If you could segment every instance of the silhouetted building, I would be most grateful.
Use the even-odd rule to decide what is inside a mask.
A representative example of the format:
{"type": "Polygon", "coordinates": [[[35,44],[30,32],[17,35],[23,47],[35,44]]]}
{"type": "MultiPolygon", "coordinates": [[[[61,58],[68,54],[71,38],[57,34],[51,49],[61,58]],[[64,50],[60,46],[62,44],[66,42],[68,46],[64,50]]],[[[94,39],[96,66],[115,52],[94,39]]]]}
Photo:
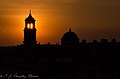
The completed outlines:
{"type": "Polygon", "coordinates": [[[24,74],[22,73],[29,74],[33,74],[31,73],[38,74],[40,78],[36,78],[32,77],[30,78],[37,79],[120,79],[119,73],[120,71],[120,64],[119,66],[120,56],[119,54],[120,50],[120,42],[117,42],[116,39],[112,39],[112,41],[110,42],[106,39],[103,38],[99,43],[97,40],[93,40],[93,42],[88,42],[85,40],[81,40],[80,44],[79,41],[79,39],[77,35],[69,29],[69,32],[66,32],[61,39],[61,45],[57,44],[59,43],[53,44],[52,45],[49,41],[47,44],[39,44],[41,43],[36,44],[36,36],[35,19],[32,17],[31,12],[30,12],[28,17],[25,19],[24,38],[24,45],[13,46],[9,47],[0,47],[0,73],[4,73],[2,74],[4,75],[0,74],[1,79],[2,78],[10,78],[12,79],[12,77],[21,78],[27,78],[27,74],[26,77],[20,76],[18,76],[10,73],[15,73],[24,74]]]}
{"type": "Polygon", "coordinates": [[[35,23],[35,19],[32,17],[31,12],[30,10],[29,16],[25,19],[25,23],[24,34],[24,45],[27,46],[32,46],[36,45],[36,32],[35,23]]]}
{"type": "Polygon", "coordinates": [[[79,39],[77,35],[73,32],[72,33],[71,29],[70,27],[69,32],[66,32],[61,39],[61,45],[68,46],[72,46],[80,44],[79,43],[79,39]]]}
{"type": "Polygon", "coordinates": [[[96,44],[97,44],[97,40],[93,40],[93,43],[96,44]]]}
{"type": "Polygon", "coordinates": [[[116,39],[114,37],[112,40],[112,43],[116,43],[116,39]]]}
{"type": "Polygon", "coordinates": [[[80,43],[86,44],[86,40],[82,40],[82,42],[80,43]]]}
{"type": "Polygon", "coordinates": [[[106,44],[108,43],[108,40],[106,39],[101,39],[101,43],[106,44]]]}

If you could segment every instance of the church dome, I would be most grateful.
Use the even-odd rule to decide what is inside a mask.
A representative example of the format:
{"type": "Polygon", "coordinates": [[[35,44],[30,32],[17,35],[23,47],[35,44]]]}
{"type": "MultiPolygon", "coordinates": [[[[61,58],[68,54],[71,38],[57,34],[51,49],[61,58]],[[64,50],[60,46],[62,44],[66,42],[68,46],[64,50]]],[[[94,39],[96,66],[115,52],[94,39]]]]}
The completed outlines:
{"type": "Polygon", "coordinates": [[[68,33],[67,31],[63,36],[61,40],[61,45],[69,46],[74,45],[78,45],[79,43],[79,39],[77,35],[73,32],[72,32],[70,28],[68,33]]]}

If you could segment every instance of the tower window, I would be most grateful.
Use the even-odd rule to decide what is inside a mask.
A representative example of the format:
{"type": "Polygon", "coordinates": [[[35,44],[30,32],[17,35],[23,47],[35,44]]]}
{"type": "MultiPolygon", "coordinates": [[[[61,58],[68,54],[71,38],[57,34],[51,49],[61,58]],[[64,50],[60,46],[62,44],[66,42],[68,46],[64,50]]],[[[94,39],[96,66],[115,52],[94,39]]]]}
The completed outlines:
{"type": "Polygon", "coordinates": [[[33,29],[33,24],[31,23],[29,24],[27,24],[27,28],[29,29],[33,29]]]}
{"type": "Polygon", "coordinates": [[[27,24],[27,28],[29,29],[30,28],[30,24],[27,24]]]}
{"type": "Polygon", "coordinates": [[[33,24],[31,23],[30,25],[32,26],[29,28],[33,29],[33,24]]]}

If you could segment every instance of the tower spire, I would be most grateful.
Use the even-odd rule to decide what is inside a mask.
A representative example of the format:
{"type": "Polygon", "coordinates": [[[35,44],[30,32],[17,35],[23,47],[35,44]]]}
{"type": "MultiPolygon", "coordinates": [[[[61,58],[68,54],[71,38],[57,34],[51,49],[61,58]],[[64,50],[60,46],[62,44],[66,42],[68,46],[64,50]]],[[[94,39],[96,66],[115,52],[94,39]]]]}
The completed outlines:
{"type": "Polygon", "coordinates": [[[31,15],[31,11],[30,9],[30,13],[31,15]]]}
{"type": "Polygon", "coordinates": [[[31,10],[29,10],[29,16],[31,16],[31,10]]]}
{"type": "Polygon", "coordinates": [[[35,23],[35,19],[32,17],[31,10],[29,10],[29,16],[25,19],[25,23],[24,34],[24,45],[27,46],[32,46],[36,45],[37,41],[36,43],[36,32],[35,23]]]}

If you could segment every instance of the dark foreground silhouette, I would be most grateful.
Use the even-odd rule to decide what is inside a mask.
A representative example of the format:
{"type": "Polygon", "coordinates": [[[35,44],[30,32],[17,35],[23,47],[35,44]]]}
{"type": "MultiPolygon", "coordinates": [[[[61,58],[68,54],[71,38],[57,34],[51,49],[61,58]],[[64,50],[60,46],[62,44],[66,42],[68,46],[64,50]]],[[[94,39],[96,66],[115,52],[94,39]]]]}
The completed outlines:
{"type": "Polygon", "coordinates": [[[29,14],[29,15],[25,20],[24,36],[23,45],[20,45],[12,47],[0,47],[0,79],[120,79],[119,73],[120,69],[119,61],[120,59],[120,54],[119,56],[120,50],[120,43],[113,39],[112,42],[108,42],[108,40],[104,39],[103,38],[100,43],[95,40],[90,43],[86,43],[86,39],[81,42],[79,42],[79,38],[75,33],[71,31],[71,27],[68,32],[65,33],[61,39],[61,45],[57,44],[56,45],[52,45],[49,43],[45,45],[37,44],[36,35],[35,19],[32,17],[31,10],[29,14]]]}
{"type": "MultiPolygon", "coordinates": [[[[119,62],[120,58],[119,52],[120,54],[120,44],[118,41],[117,43],[113,41],[114,42],[104,42],[106,41],[87,43],[83,41],[78,45],[74,46],[54,45],[46,44],[48,45],[39,45],[28,47],[26,47],[23,45],[11,47],[0,47],[0,73],[2,74],[2,78],[6,73],[7,75],[6,77],[10,76],[16,78],[14,79],[18,78],[15,76],[16,74],[20,76],[20,75],[24,74],[24,76],[32,74],[33,75],[38,75],[38,77],[32,77],[30,78],[37,79],[118,79],[120,78],[119,74],[120,68],[119,62]]],[[[22,76],[19,78],[23,78],[22,76]]]]}

